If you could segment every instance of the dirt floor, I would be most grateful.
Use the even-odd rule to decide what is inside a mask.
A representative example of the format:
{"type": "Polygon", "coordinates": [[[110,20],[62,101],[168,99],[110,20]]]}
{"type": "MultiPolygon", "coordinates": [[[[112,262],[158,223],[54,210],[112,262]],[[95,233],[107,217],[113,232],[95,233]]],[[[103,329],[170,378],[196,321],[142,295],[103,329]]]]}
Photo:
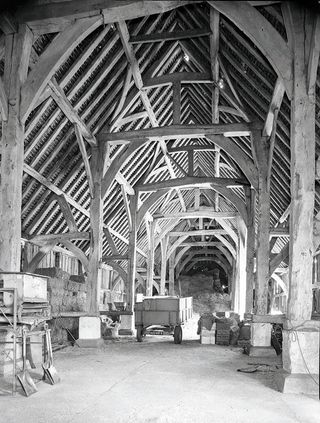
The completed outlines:
{"type": "MultiPolygon", "coordinates": [[[[76,346],[65,349],[55,353],[55,366],[61,375],[61,383],[53,386],[41,381],[37,382],[38,392],[26,399],[19,390],[15,397],[0,395],[0,423],[72,423],[137,422],[248,423],[295,423],[319,423],[320,403],[316,398],[304,396],[281,394],[275,390],[274,371],[260,371],[252,374],[237,372],[237,369],[249,366],[258,360],[243,354],[240,348],[214,345],[201,345],[196,334],[196,319],[184,332],[185,339],[181,345],[175,345],[171,336],[147,336],[143,343],[125,337],[119,341],[106,341],[102,349],[81,349],[76,346]]],[[[276,362],[268,361],[269,369],[273,370],[276,362]]]]}

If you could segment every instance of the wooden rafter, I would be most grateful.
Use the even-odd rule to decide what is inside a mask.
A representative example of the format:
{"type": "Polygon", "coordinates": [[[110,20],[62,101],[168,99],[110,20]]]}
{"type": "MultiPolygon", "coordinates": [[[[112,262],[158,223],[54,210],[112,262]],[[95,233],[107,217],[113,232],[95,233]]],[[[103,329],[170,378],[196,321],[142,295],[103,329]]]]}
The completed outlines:
{"type": "Polygon", "coordinates": [[[219,123],[219,111],[218,107],[219,103],[219,89],[217,85],[219,80],[219,63],[218,59],[219,41],[219,12],[212,8],[210,8],[210,26],[211,30],[210,41],[210,54],[211,72],[211,76],[216,85],[213,87],[212,94],[212,123],[219,123]]]}
{"type": "MultiPolygon", "coordinates": [[[[133,49],[129,42],[129,38],[130,38],[126,23],[124,21],[120,21],[117,25],[118,25],[118,29],[122,43],[127,59],[131,66],[133,78],[135,82],[135,84],[139,91],[141,100],[148,114],[151,123],[153,127],[158,127],[159,125],[148,96],[145,90],[143,90],[143,83],[141,74],[138,62],[136,59],[133,49]]],[[[175,172],[173,168],[169,157],[168,157],[166,144],[163,140],[159,140],[160,146],[165,158],[166,163],[168,167],[171,177],[175,177],[175,172]]],[[[186,209],[185,205],[184,200],[180,192],[178,190],[178,194],[183,209],[186,209]]]]}
{"type": "Polygon", "coordinates": [[[314,18],[314,23],[311,38],[310,54],[309,55],[307,75],[307,86],[308,94],[314,93],[316,85],[317,73],[319,60],[320,46],[320,18],[318,14],[314,18]]]}
{"type": "Polygon", "coordinates": [[[24,172],[31,176],[35,179],[40,183],[45,186],[49,189],[54,193],[58,195],[64,195],[64,196],[68,202],[68,203],[74,207],[83,214],[88,217],[90,217],[90,214],[88,210],[80,205],[80,204],[69,195],[64,192],[54,184],[30,166],[25,163],[23,169],[24,172]]]}
{"type": "Polygon", "coordinates": [[[113,255],[119,254],[119,252],[115,244],[111,234],[108,227],[104,227],[104,233],[113,255]]]}
{"type": "Polygon", "coordinates": [[[279,77],[283,80],[289,98],[291,98],[292,92],[292,53],[281,36],[273,26],[252,6],[248,3],[237,1],[208,1],[209,4],[223,14],[242,30],[261,50],[272,64],[279,77]]]}
{"type": "Polygon", "coordinates": [[[77,125],[82,134],[91,145],[95,146],[97,143],[95,137],[87,126],[78,114],[77,112],[71,104],[64,92],[57,83],[54,77],[52,80],[48,81],[48,85],[52,91],[53,98],[57,104],[61,109],[66,116],[72,123],[77,125]]]}
{"type": "Polygon", "coordinates": [[[122,198],[123,200],[124,205],[127,218],[128,222],[129,230],[130,232],[132,229],[132,219],[130,211],[130,207],[128,198],[126,188],[125,190],[124,185],[121,185],[122,198]]]}
{"type": "Polygon", "coordinates": [[[82,19],[70,25],[55,38],[39,59],[36,65],[29,73],[27,79],[22,88],[21,97],[21,114],[20,118],[24,123],[38,98],[48,82],[54,75],[56,71],[68,56],[73,49],[77,45],[89,34],[97,28],[102,22],[101,14],[100,16],[82,19]]]}
{"type": "Polygon", "coordinates": [[[93,197],[94,186],[93,181],[92,173],[89,160],[88,154],[86,148],[80,128],[76,122],[74,126],[76,137],[82,157],[83,160],[88,182],[89,190],[91,197],[93,197]]]}
{"type": "MultiPolygon", "coordinates": [[[[118,232],[112,228],[110,226],[109,228],[109,232],[117,238],[121,240],[121,241],[127,245],[129,245],[129,240],[122,235],[118,232]]],[[[137,247],[137,253],[146,258],[147,258],[147,254],[144,251],[137,247]]]]}
{"type": "Polygon", "coordinates": [[[148,115],[146,111],[141,111],[143,112],[138,112],[127,116],[119,120],[118,124],[120,125],[118,126],[124,125],[131,122],[136,121],[140,119],[144,119],[144,118],[148,117],[148,115]]]}
{"type": "Polygon", "coordinates": [[[0,110],[3,122],[4,121],[6,121],[8,117],[8,99],[6,94],[2,77],[0,77],[0,110]]]}
{"type": "Polygon", "coordinates": [[[58,203],[67,223],[70,232],[78,232],[78,228],[71,210],[70,205],[63,194],[59,194],[61,195],[55,195],[54,197],[55,199],[58,203]]]}
{"type": "Polygon", "coordinates": [[[118,104],[112,116],[112,120],[116,119],[121,111],[122,111],[125,101],[127,97],[132,76],[132,71],[130,65],[128,65],[126,74],[124,82],[118,104]]]}
{"type": "Polygon", "coordinates": [[[269,105],[269,109],[267,115],[262,133],[265,137],[266,136],[270,137],[273,129],[274,127],[275,116],[276,112],[280,109],[285,90],[285,88],[283,82],[278,78],[275,85],[271,101],[269,105]]]}

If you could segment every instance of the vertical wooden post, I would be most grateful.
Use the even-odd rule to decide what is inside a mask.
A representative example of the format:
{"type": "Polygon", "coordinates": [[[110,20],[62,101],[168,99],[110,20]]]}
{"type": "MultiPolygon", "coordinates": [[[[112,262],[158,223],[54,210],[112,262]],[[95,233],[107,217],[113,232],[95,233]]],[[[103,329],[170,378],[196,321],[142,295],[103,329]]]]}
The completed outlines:
{"type": "Polygon", "coordinates": [[[90,210],[91,236],[90,254],[89,259],[87,285],[88,285],[87,294],[87,312],[92,315],[96,315],[99,311],[100,289],[100,262],[102,255],[103,220],[103,201],[101,189],[101,183],[103,176],[105,149],[105,144],[101,143],[96,147],[92,147],[91,168],[93,179],[93,198],[91,199],[90,210]]]}
{"type": "Polygon", "coordinates": [[[253,299],[254,277],[254,263],[255,241],[255,191],[251,188],[245,187],[246,202],[248,215],[248,221],[246,243],[246,305],[245,309],[247,313],[251,313],[253,308],[253,299]]]}
{"type": "Polygon", "coordinates": [[[148,251],[147,270],[146,291],[146,296],[152,296],[153,287],[154,267],[154,257],[155,239],[154,234],[155,236],[155,231],[156,221],[146,223],[149,225],[149,242],[148,251]]]}
{"type": "Polygon", "coordinates": [[[174,282],[175,284],[175,266],[174,268],[175,260],[175,252],[174,252],[170,255],[169,260],[169,295],[175,295],[174,282]]]}
{"type": "Polygon", "coordinates": [[[239,244],[237,247],[237,252],[236,256],[237,258],[235,261],[234,268],[234,272],[232,288],[232,309],[237,313],[241,312],[240,311],[240,298],[239,294],[240,284],[240,256],[239,258],[240,253],[239,248],[239,244]]]}
{"type": "Polygon", "coordinates": [[[21,253],[21,215],[22,183],[24,152],[24,124],[21,120],[20,115],[20,96],[21,88],[26,79],[30,54],[32,45],[33,35],[29,28],[25,25],[20,25],[17,33],[5,35],[5,57],[4,84],[8,99],[8,112],[7,121],[2,122],[1,175],[0,200],[0,268],[6,271],[20,271],[21,253]]]}
{"type": "MultiPolygon", "coordinates": [[[[218,86],[219,78],[219,62],[218,58],[219,52],[219,41],[220,33],[219,29],[220,15],[218,11],[211,7],[210,12],[210,28],[212,33],[210,36],[210,48],[211,70],[212,78],[215,83],[212,87],[212,123],[219,123],[219,90],[218,86]]],[[[215,170],[215,177],[219,177],[220,173],[220,148],[216,146],[215,158],[215,162],[214,166],[215,170]]],[[[215,192],[215,210],[218,211],[219,209],[219,196],[218,192],[215,192]]]]}
{"type": "Polygon", "coordinates": [[[235,311],[236,311],[235,302],[236,304],[235,292],[236,280],[236,276],[237,260],[235,259],[233,259],[232,266],[232,272],[231,279],[229,282],[229,292],[231,295],[231,309],[235,311]]]}
{"type": "Polygon", "coordinates": [[[166,272],[167,270],[167,254],[168,238],[166,235],[161,241],[161,271],[160,290],[160,295],[164,295],[165,293],[166,272]]]}
{"type": "Polygon", "coordinates": [[[134,195],[130,197],[130,210],[132,226],[129,237],[128,258],[129,256],[128,265],[128,272],[127,295],[127,309],[132,312],[134,311],[135,297],[135,290],[136,268],[136,263],[137,241],[137,210],[138,196],[134,195]]]}
{"type": "Polygon", "coordinates": [[[261,136],[261,131],[252,131],[252,141],[255,154],[255,160],[257,164],[259,177],[258,202],[258,222],[257,245],[256,259],[257,263],[256,277],[255,296],[256,300],[255,307],[255,313],[258,314],[263,315],[267,314],[267,300],[268,292],[269,270],[269,247],[270,225],[270,193],[268,187],[269,173],[268,169],[269,157],[269,145],[267,137],[261,136]]]}
{"type": "Polygon", "coordinates": [[[290,279],[287,315],[290,320],[299,322],[311,319],[312,305],[312,282],[313,228],[315,174],[315,94],[314,90],[308,90],[306,74],[306,70],[308,55],[308,47],[305,42],[305,34],[311,32],[311,25],[306,26],[308,21],[305,17],[306,10],[300,9],[298,4],[292,5],[293,18],[293,36],[294,40],[293,69],[293,95],[291,103],[291,193],[290,238],[289,271],[290,279]]]}
{"type": "Polygon", "coordinates": [[[247,237],[247,228],[242,218],[238,217],[237,220],[237,227],[239,236],[238,237],[238,250],[239,252],[238,256],[239,268],[239,288],[238,292],[239,304],[239,313],[242,317],[246,307],[246,290],[247,292],[246,284],[247,280],[246,275],[246,265],[247,261],[245,245],[247,237]]]}

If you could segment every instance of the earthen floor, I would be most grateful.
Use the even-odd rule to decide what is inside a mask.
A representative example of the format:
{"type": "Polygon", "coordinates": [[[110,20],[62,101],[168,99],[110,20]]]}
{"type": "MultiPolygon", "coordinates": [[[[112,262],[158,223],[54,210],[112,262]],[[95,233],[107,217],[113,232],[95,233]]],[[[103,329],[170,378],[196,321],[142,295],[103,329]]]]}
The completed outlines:
{"type": "Polygon", "coordinates": [[[72,423],[137,422],[248,423],[320,423],[320,403],[317,398],[300,395],[283,394],[276,391],[274,381],[274,372],[241,373],[236,371],[257,360],[244,355],[239,348],[214,345],[200,345],[197,336],[191,336],[180,345],[174,345],[172,337],[148,336],[143,343],[138,343],[131,339],[123,339],[119,341],[106,341],[104,347],[98,350],[70,347],[55,353],[55,366],[61,375],[61,383],[53,386],[41,381],[37,382],[38,392],[26,399],[19,391],[15,397],[0,396],[0,423],[72,423]]]}

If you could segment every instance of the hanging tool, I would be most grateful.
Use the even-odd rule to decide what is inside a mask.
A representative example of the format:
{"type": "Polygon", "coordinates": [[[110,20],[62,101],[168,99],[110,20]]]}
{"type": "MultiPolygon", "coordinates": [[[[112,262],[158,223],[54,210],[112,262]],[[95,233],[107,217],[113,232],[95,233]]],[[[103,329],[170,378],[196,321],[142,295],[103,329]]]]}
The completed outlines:
{"type": "Polygon", "coordinates": [[[52,349],[50,331],[47,325],[46,324],[44,328],[45,332],[46,344],[47,358],[45,362],[44,362],[42,366],[44,371],[44,375],[48,380],[51,385],[53,385],[60,382],[60,377],[57,371],[53,365],[53,360],[52,349]]]}
{"type": "Polygon", "coordinates": [[[24,328],[22,331],[22,345],[23,371],[16,375],[26,396],[28,397],[38,391],[37,390],[37,389],[34,381],[30,375],[26,368],[26,346],[27,342],[26,331],[24,328]]]}

